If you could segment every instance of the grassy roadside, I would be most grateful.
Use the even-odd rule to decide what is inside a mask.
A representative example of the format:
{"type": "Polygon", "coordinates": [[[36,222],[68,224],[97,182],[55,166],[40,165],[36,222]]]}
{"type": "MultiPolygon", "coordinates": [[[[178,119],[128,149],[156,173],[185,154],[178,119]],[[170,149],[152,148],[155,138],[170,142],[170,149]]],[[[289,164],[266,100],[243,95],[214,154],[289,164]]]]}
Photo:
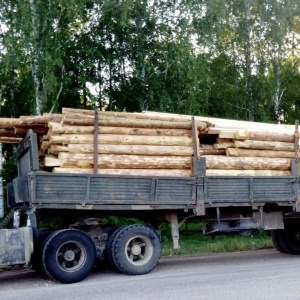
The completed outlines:
{"type": "Polygon", "coordinates": [[[180,239],[179,243],[181,248],[175,251],[172,247],[172,242],[170,237],[164,234],[162,236],[162,256],[168,256],[186,254],[208,253],[217,252],[225,252],[242,251],[269,248],[273,247],[271,238],[270,233],[263,231],[249,236],[231,235],[223,235],[217,236],[213,238],[209,236],[205,236],[198,234],[187,235],[180,233],[180,239]]]}

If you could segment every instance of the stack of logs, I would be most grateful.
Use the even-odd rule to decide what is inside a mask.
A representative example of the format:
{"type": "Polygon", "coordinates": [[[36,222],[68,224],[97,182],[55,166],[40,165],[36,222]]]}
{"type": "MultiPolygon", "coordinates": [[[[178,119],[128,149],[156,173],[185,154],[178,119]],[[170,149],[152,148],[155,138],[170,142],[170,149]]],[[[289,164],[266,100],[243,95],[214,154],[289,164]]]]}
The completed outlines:
{"type": "Polygon", "coordinates": [[[210,118],[152,112],[134,113],[96,111],[64,108],[61,114],[45,114],[41,116],[29,117],[23,116],[17,119],[0,118],[0,143],[18,143],[30,127],[39,135],[39,151],[41,167],[48,171],[58,173],[91,173],[104,174],[164,176],[192,176],[192,157],[206,157],[207,175],[230,175],[285,176],[291,174],[290,160],[298,157],[298,132],[293,125],[278,125],[210,118]]]}
{"type": "MultiPolygon", "coordinates": [[[[298,129],[293,125],[280,125],[230,120],[212,118],[196,117],[204,121],[213,123],[214,127],[209,128],[207,135],[216,135],[215,142],[213,146],[215,150],[224,151],[224,156],[208,155],[204,155],[206,158],[207,175],[228,175],[234,176],[239,175],[252,176],[282,176],[291,175],[291,159],[298,158],[299,154],[298,138],[299,134],[298,129]]],[[[165,115],[161,113],[149,112],[144,113],[154,115],[165,115]]]]}
{"type": "MultiPolygon", "coordinates": [[[[198,134],[206,134],[210,126],[210,122],[194,121],[195,133],[193,138],[192,117],[180,118],[173,116],[149,116],[143,113],[105,112],[99,111],[96,116],[94,111],[64,108],[62,113],[63,117],[61,123],[49,122],[49,130],[47,135],[42,138],[41,150],[44,155],[44,167],[53,167],[53,173],[87,173],[133,175],[191,176],[191,158],[194,154],[194,149],[198,141],[198,134]],[[98,155],[95,158],[95,151],[98,155]]],[[[210,147],[202,147],[200,154],[214,154],[221,152],[210,147]]]]}

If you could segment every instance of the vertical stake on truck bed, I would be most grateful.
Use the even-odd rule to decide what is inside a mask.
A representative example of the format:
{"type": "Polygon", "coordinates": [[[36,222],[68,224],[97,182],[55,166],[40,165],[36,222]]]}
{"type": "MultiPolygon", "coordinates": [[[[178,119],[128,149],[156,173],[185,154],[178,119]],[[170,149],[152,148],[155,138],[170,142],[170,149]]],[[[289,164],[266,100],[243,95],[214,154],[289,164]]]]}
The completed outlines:
{"type": "Polygon", "coordinates": [[[94,112],[94,174],[97,174],[98,172],[98,142],[99,124],[99,116],[98,109],[95,109],[94,112]]]}
{"type": "Polygon", "coordinates": [[[299,146],[299,122],[297,119],[295,122],[295,133],[294,135],[295,139],[294,143],[295,141],[295,160],[298,160],[299,146]]]}
{"type": "Polygon", "coordinates": [[[192,130],[192,134],[193,148],[194,152],[192,166],[192,176],[197,176],[198,172],[197,169],[197,163],[198,159],[200,156],[199,144],[199,140],[197,126],[196,122],[194,117],[191,118],[192,130]]]}
{"type": "Polygon", "coordinates": [[[200,144],[198,131],[197,124],[194,116],[191,119],[192,129],[192,133],[193,145],[194,153],[192,163],[192,176],[194,176],[197,178],[196,185],[196,207],[195,211],[197,215],[204,215],[205,213],[203,186],[204,187],[202,180],[203,180],[203,174],[205,173],[205,160],[200,161],[200,144]],[[199,169],[199,165],[201,169],[204,169],[199,175],[199,169]]]}

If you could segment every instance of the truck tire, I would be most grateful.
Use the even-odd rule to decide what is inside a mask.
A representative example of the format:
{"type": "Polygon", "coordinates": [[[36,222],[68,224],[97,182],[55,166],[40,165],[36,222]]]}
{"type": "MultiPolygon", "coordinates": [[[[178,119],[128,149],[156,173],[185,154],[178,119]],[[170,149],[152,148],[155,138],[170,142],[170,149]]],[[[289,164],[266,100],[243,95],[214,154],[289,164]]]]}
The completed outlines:
{"type": "Polygon", "coordinates": [[[276,230],[272,230],[272,241],[275,248],[277,250],[282,253],[284,253],[291,254],[291,250],[289,248],[287,244],[286,235],[286,231],[282,229],[278,229],[276,230]]]}
{"type": "Polygon", "coordinates": [[[113,260],[112,253],[112,245],[115,239],[115,238],[120,231],[124,228],[124,226],[116,229],[111,235],[108,240],[106,247],[106,256],[109,263],[113,270],[118,271],[119,271],[113,260]]]}
{"type": "Polygon", "coordinates": [[[34,251],[31,257],[31,263],[32,269],[36,271],[39,275],[45,275],[45,272],[43,267],[42,256],[43,248],[48,238],[54,231],[55,230],[45,229],[41,229],[39,230],[34,230],[34,251]]]}
{"type": "Polygon", "coordinates": [[[81,281],[90,273],[94,266],[96,261],[96,251],[95,246],[89,236],[79,230],[71,229],[61,230],[53,233],[47,240],[43,248],[42,261],[43,259],[43,266],[46,274],[53,279],[62,283],[73,283],[81,281]]]}
{"type": "Polygon", "coordinates": [[[300,224],[297,222],[290,222],[285,225],[284,233],[285,231],[285,236],[286,246],[289,250],[288,254],[292,254],[299,255],[300,253],[300,224]]]}
{"type": "Polygon", "coordinates": [[[115,235],[111,245],[110,251],[114,266],[122,273],[129,275],[140,275],[148,273],[154,269],[160,259],[161,247],[159,237],[155,230],[151,229],[149,226],[139,225],[130,225],[120,229],[115,235]]]}

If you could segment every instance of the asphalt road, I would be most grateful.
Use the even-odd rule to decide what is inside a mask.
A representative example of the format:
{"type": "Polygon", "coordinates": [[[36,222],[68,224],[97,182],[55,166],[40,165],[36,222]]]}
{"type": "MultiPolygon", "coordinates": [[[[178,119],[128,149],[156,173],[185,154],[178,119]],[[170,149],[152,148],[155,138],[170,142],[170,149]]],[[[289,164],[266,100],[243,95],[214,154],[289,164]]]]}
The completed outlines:
{"type": "Polygon", "coordinates": [[[33,300],[37,299],[42,300],[84,299],[119,300],[133,300],[137,299],[152,300],[218,299],[226,300],[243,299],[276,299],[300,299],[300,257],[281,254],[274,250],[262,250],[258,251],[202,255],[189,257],[163,258],[154,271],[149,274],[140,276],[128,276],[115,273],[108,269],[95,270],[88,278],[79,283],[67,285],[55,283],[45,277],[38,276],[34,271],[20,270],[0,271],[0,300],[7,300],[33,300]]]}

